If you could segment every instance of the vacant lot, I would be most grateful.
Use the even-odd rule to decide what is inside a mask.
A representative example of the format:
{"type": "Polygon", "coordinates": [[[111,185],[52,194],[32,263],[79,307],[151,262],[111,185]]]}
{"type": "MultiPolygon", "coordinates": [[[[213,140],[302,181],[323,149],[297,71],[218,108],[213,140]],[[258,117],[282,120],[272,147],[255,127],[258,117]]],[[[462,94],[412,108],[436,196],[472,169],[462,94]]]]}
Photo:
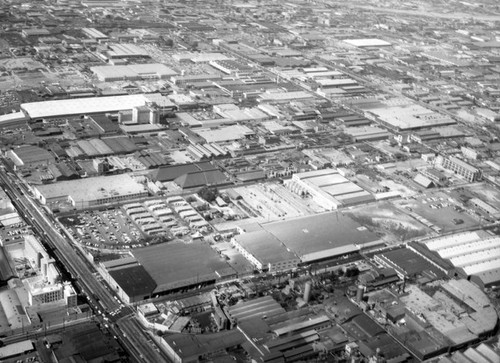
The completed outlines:
{"type": "Polygon", "coordinates": [[[379,204],[359,207],[351,210],[349,214],[354,219],[360,223],[371,228],[380,233],[386,234],[388,239],[394,241],[403,241],[422,236],[430,232],[430,230],[413,218],[406,214],[389,202],[379,204]]]}

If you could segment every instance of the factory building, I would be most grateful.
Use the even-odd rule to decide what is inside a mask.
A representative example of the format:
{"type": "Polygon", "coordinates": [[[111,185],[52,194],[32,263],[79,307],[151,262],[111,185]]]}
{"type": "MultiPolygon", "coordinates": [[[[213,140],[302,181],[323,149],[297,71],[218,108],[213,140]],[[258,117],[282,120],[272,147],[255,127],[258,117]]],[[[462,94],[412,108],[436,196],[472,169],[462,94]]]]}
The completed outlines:
{"type": "Polygon", "coordinates": [[[331,260],[343,256],[358,253],[361,249],[382,244],[377,236],[347,216],[335,213],[324,213],[316,215],[252,226],[251,231],[245,233],[245,227],[239,229],[243,232],[232,240],[232,244],[258,269],[274,271],[284,271],[293,269],[299,264],[309,264],[331,260]]]}
{"type": "Polygon", "coordinates": [[[55,260],[51,258],[38,240],[33,235],[26,235],[24,238],[23,250],[25,258],[27,258],[30,264],[37,272],[36,276],[25,278],[23,282],[28,292],[28,300],[30,306],[37,306],[54,302],[63,301],[69,307],[73,307],[77,305],[77,295],[70,283],[63,283],[59,282],[60,274],[55,265],[55,260]]]}
{"type": "Polygon", "coordinates": [[[112,66],[100,66],[92,67],[91,70],[98,79],[103,82],[122,81],[129,81],[151,79],[167,79],[178,74],[166,66],[158,63],[154,63],[152,64],[120,65],[112,66]]]}
{"type": "Polygon", "coordinates": [[[313,197],[315,201],[326,209],[333,210],[337,209],[342,206],[347,206],[365,203],[375,200],[373,195],[366,191],[356,184],[350,181],[333,169],[324,169],[320,170],[294,174],[290,180],[285,181],[285,186],[294,193],[300,195],[309,195],[313,197]]]}
{"type": "Polygon", "coordinates": [[[147,196],[148,192],[145,186],[136,182],[132,177],[127,174],[120,174],[118,175],[105,176],[58,182],[51,184],[40,185],[33,187],[35,196],[41,203],[45,205],[57,202],[67,202],[77,209],[82,209],[95,206],[123,201],[147,196]]]}
{"type": "Polygon", "coordinates": [[[112,113],[116,113],[119,111],[130,111],[135,107],[150,105],[155,105],[159,109],[161,114],[166,112],[170,112],[176,109],[176,105],[167,98],[158,93],[152,93],[150,94],[141,94],[114,96],[80,98],[56,100],[52,100],[43,102],[33,102],[21,104],[21,110],[25,113],[32,119],[44,119],[57,118],[66,116],[85,115],[112,113]]]}
{"type": "Polygon", "coordinates": [[[457,275],[470,280],[482,287],[488,287],[500,284],[500,237],[491,235],[483,231],[471,231],[437,238],[418,243],[423,247],[436,256],[443,260],[445,264],[453,266],[454,270],[457,275]]]}
{"type": "Polygon", "coordinates": [[[14,163],[16,167],[34,167],[44,165],[48,165],[55,162],[53,154],[48,151],[37,146],[30,145],[26,145],[13,149],[9,150],[6,154],[14,163]]]}
{"type": "Polygon", "coordinates": [[[236,236],[232,239],[232,245],[250,262],[260,271],[278,272],[296,269],[300,261],[298,257],[287,249],[280,241],[267,231],[263,230],[236,236]]]}
{"type": "Polygon", "coordinates": [[[459,175],[469,182],[472,182],[480,180],[481,176],[480,170],[461,160],[453,156],[449,156],[451,157],[444,158],[442,162],[442,167],[446,169],[450,170],[459,175]]]}

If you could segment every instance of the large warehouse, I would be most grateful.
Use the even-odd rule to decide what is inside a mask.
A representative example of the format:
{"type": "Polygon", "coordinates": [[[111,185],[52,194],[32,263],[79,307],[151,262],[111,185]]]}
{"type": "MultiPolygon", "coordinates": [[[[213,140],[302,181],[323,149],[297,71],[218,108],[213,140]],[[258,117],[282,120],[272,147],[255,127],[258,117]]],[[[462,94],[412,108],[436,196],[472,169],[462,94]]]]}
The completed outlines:
{"type": "Polygon", "coordinates": [[[85,115],[131,110],[137,107],[153,103],[157,104],[164,109],[170,108],[173,109],[176,107],[169,99],[158,94],[138,94],[136,95],[110,96],[108,97],[96,97],[56,100],[40,102],[34,102],[21,104],[21,109],[32,119],[51,118],[76,115],[85,115]]]}
{"type": "Polygon", "coordinates": [[[424,246],[429,252],[440,257],[447,265],[451,264],[455,269],[456,273],[465,278],[469,279],[482,287],[488,287],[500,284],[500,237],[491,235],[484,231],[473,231],[445,236],[421,242],[420,245],[424,246]]]}
{"type": "Polygon", "coordinates": [[[120,175],[105,176],[65,181],[49,184],[39,185],[33,186],[34,193],[37,199],[44,205],[56,202],[70,202],[76,209],[80,209],[137,198],[147,196],[148,192],[145,186],[135,181],[132,177],[127,174],[118,174],[120,175]]]}
{"type": "Polygon", "coordinates": [[[295,268],[298,263],[297,258],[304,264],[324,261],[352,253],[371,246],[382,244],[377,235],[373,233],[349,217],[335,212],[326,213],[258,225],[249,232],[233,238],[232,244],[257,268],[280,270],[287,270],[295,268]]]}
{"type": "Polygon", "coordinates": [[[341,206],[347,206],[374,201],[374,196],[356,184],[350,181],[333,169],[324,169],[322,170],[312,171],[294,174],[292,179],[285,181],[285,186],[293,192],[300,195],[309,195],[313,197],[316,203],[329,210],[333,210],[337,209],[341,206]]]}
{"type": "Polygon", "coordinates": [[[37,146],[31,145],[27,145],[7,151],[6,155],[13,161],[16,167],[31,167],[43,165],[48,165],[55,162],[54,156],[48,151],[44,149],[37,146]]]}
{"type": "Polygon", "coordinates": [[[100,66],[92,67],[91,70],[97,77],[100,81],[108,82],[113,81],[128,81],[148,79],[166,79],[177,74],[178,73],[164,65],[159,63],[154,63],[152,64],[146,64],[107,66],[100,66]]]}
{"type": "Polygon", "coordinates": [[[132,257],[101,263],[107,281],[122,299],[127,302],[137,302],[158,295],[190,288],[195,288],[201,285],[210,285],[218,281],[236,277],[236,273],[219,254],[214,251],[208,244],[202,243],[187,244],[183,243],[167,243],[134,250],[132,257]]]}
{"type": "Polygon", "coordinates": [[[388,105],[367,110],[368,113],[376,116],[377,121],[389,128],[397,131],[401,131],[426,128],[440,126],[451,125],[456,123],[451,117],[440,114],[417,104],[394,105],[388,105]]]}

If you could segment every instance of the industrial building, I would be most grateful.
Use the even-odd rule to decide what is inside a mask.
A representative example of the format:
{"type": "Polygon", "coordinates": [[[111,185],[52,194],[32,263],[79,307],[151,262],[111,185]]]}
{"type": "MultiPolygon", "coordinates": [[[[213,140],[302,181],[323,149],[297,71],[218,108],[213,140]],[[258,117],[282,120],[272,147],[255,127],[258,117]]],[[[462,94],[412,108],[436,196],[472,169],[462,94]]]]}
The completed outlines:
{"type": "Polygon", "coordinates": [[[214,129],[196,129],[195,132],[197,134],[201,137],[208,143],[227,143],[232,142],[236,140],[244,139],[249,137],[255,135],[254,131],[246,126],[242,125],[233,125],[214,129]]]}
{"type": "Polygon", "coordinates": [[[77,304],[77,295],[70,283],[63,283],[59,281],[61,277],[60,273],[56,267],[54,259],[50,257],[40,241],[34,235],[25,235],[22,241],[18,243],[10,245],[8,249],[9,254],[13,260],[19,260],[21,259],[25,261],[24,268],[28,265],[35,275],[22,278],[22,282],[27,292],[29,305],[35,308],[52,303],[61,303],[69,307],[75,307],[77,304]]]}
{"type": "Polygon", "coordinates": [[[436,266],[412,250],[407,248],[400,248],[374,255],[374,260],[378,263],[384,266],[395,270],[400,279],[411,279],[416,277],[425,278],[428,280],[432,280],[444,278],[447,276],[447,271],[441,267],[436,266]]]}
{"type": "Polygon", "coordinates": [[[338,173],[336,169],[323,169],[321,170],[293,174],[292,179],[285,181],[285,186],[294,193],[302,196],[308,195],[314,198],[315,202],[322,206],[328,210],[335,210],[342,206],[348,206],[370,202],[375,200],[374,196],[359,186],[338,173]]]}
{"type": "Polygon", "coordinates": [[[442,115],[438,113],[417,104],[409,104],[409,105],[380,107],[380,105],[375,108],[367,109],[366,114],[367,117],[375,120],[392,130],[399,131],[427,128],[447,125],[451,125],[456,123],[451,117],[442,115]]]}
{"type": "Polygon", "coordinates": [[[245,228],[240,228],[243,233],[233,239],[233,243],[253,265],[278,270],[286,270],[293,269],[297,263],[296,255],[302,264],[307,264],[334,259],[344,255],[355,253],[366,247],[383,244],[376,235],[350,218],[341,214],[333,212],[275,222],[266,223],[252,227],[251,231],[244,233],[245,228]]]}
{"type": "Polygon", "coordinates": [[[102,55],[108,59],[136,58],[150,58],[149,54],[142,48],[136,45],[132,44],[114,44],[109,46],[109,50],[106,50],[102,55]]]}
{"type": "Polygon", "coordinates": [[[105,204],[114,203],[131,199],[143,197],[148,195],[148,191],[144,185],[140,184],[127,174],[118,174],[120,175],[105,176],[58,182],[57,183],[34,186],[33,188],[35,196],[42,204],[47,205],[56,202],[67,202],[77,209],[82,209],[105,204]]]}
{"type": "Polygon", "coordinates": [[[434,329],[442,335],[453,349],[461,348],[493,334],[497,326],[498,316],[488,297],[476,286],[465,279],[442,282],[434,288],[432,293],[424,291],[416,285],[406,286],[405,293],[399,297],[405,307],[406,320],[418,325],[422,329],[434,329]]]}
{"type": "Polygon", "coordinates": [[[469,182],[479,181],[481,177],[481,171],[464,161],[452,156],[449,157],[443,158],[442,163],[442,167],[452,171],[456,174],[461,176],[469,182]]]}
{"type": "Polygon", "coordinates": [[[145,300],[151,297],[157,285],[153,278],[148,273],[143,266],[139,264],[135,258],[130,257],[101,263],[101,272],[109,285],[123,301],[129,304],[145,300]]]}
{"type": "Polygon", "coordinates": [[[444,261],[449,265],[451,264],[459,276],[469,279],[482,287],[488,287],[500,284],[500,237],[496,236],[492,236],[483,231],[473,231],[450,235],[421,242],[420,244],[444,261]]]}
{"type": "Polygon", "coordinates": [[[110,38],[109,37],[101,32],[94,28],[81,28],[82,32],[88,37],[95,40],[100,41],[108,40],[110,38]]]}
{"type": "Polygon", "coordinates": [[[348,127],[345,129],[345,133],[351,136],[355,142],[370,141],[382,140],[387,139],[391,136],[391,133],[382,128],[369,126],[363,127],[348,127]]]}
{"type": "Polygon", "coordinates": [[[25,145],[14,149],[8,150],[6,154],[14,163],[16,167],[33,167],[45,165],[48,165],[55,162],[55,158],[53,154],[46,150],[37,146],[31,145],[25,145]]]}
{"type": "Polygon", "coordinates": [[[375,48],[392,46],[390,45],[392,44],[388,42],[380,39],[370,38],[366,38],[368,39],[349,39],[343,40],[343,42],[358,48],[370,48],[375,47],[375,48]]]}
{"type": "Polygon", "coordinates": [[[278,272],[296,269],[300,261],[296,255],[288,250],[286,246],[270,233],[264,230],[249,233],[236,236],[232,239],[232,245],[249,261],[260,271],[278,272]]]}
{"type": "Polygon", "coordinates": [[[101,264],[103,274],[110,285],[124,301],[131,303],[139,302],[154,296],[207,285],[213,285],[217,281],[222,281],[236,277],[236,273],[219,254],[214,251],[208,244],[200,243],[187,244],[181,243],[170,243],[147,247],[135,250],[130,257],[106,262],[101,264]]]}
{"type": "Polygon", "coordinates": [[[131,110],[135,107],[144,106],[150,104],[157,105],[161,110],[166,111],[174,110],[177,106],[160,94],[153,94],[143,94],[100,97],[78,98],[73,99],[53,100],[42,102],[33,102],[21,104],[21,109],[32,119],[54,118],[66,116],[79,115],[88,115],[100,113],[109,113],[127,110],[131,110]]]}
{"type": "Polygon", "coordinates": [[[139,263],[143,266],[156,282],[157,286],[154,293],[159,294],[195,286],[215,283],[215,281],[223,280],[226,278],[235,277],[235,272],[227,263],[224,258],[215,252],[208,244],[202,243],[185,244],[183,243],[168,243],[135,250],[133,254],[139,263]]]}
{"type": "Polygon", "coordinates": [[[164,65],[159,63],[155,63],[151,64],[122,65],[110,66],[100,66],[92,67],[91,70],[98,79],[103,82],[122,81],[129,81],[149,79],[166,79],[177,74],[178,73],[164,65]]]}

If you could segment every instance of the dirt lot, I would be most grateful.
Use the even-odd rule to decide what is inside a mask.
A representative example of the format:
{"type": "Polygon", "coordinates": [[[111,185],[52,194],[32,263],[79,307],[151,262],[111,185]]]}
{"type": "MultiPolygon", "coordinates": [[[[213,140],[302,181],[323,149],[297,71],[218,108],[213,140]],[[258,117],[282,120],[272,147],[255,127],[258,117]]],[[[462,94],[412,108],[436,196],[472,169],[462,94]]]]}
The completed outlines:
{"type": "Polygon", "coordinates": [[[399,242],[423,236],[431,232],[430,230],[419,222],[406,214],[389,202],[385,202],[375,205],[358,207],[350,210],[347,214],[360,223],[375,231],[386,235],[387,242],[399,242]]]}

